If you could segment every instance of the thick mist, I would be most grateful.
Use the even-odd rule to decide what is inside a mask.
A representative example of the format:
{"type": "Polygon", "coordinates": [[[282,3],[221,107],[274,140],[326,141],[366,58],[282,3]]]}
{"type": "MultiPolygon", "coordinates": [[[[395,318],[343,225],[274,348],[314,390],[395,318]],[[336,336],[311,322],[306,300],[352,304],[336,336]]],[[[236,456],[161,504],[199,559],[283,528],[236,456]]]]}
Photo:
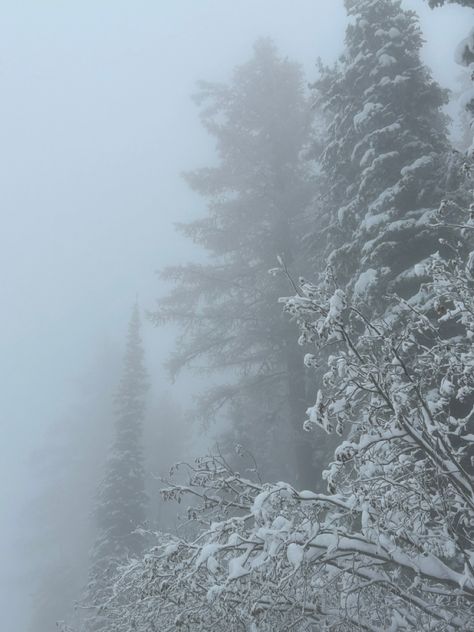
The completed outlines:
{"type": "MultiPolygon", "coordinates": [[[[228,81],[234,67],[249,59],[256,38],[272,37],[281,55],[302,64],[307,82],[315,81],[317,57],[331,65],[342,51],[347,20],[341,0],[213,0],[70,2],[4,2],[0,10],[0,127],[1,131],[0,178],[2,228],[0,232],[0,273],[3,307],[0,317],[2,408],[0,559],[1,629],[32,632],[31,620],[46,578],[60,577],[66,566],[71,572],[61,580],[78,590],[87,578],[87,555],[94,538],[90,521],[96,485],[103,469],[102,462],[111,438],[114,394],[118,388],[130,312],[136,300],[142,311],[142,337],[150,383],[146,457],[151,474],[146,486],[151,496],[157,494],[156,476],[163,475],[173,459],[198,454],[214,443],[213,432],[193,427],[187,415],[200,384],[213,381],[185,372],[172,384],[162,366],[174,346],[175,326],[153,327],[146,316],[168,288],[156,273],[165,266],[203,260],[203,252],[175,230],[175,223],[191,221],[202,214],[206,203],[187,186],[180,173],[215,163],[214,142],[201,126],[198,109],[191,99],[198,80],[228,81]],[[162,463],[157,463],[151,445],[162,446],[162,463]],[[81,516],[69,525],[68,516],[81,516]]],[[[465,36],[471,10],[450,4],[432,12],[423,0],[406,0],[403,5],[418,12],[426,44],[422,55],[440,86],[456,90],[459,72],[452,55],[458,41],[465,36]]],[[[48,606],[39,605],[45,620],[36,632],[54,629],[55,605],[51,623],[47,621],[48,606]]],[[[173,516],[157,503],[153,511],[173,525],[173,516]]],[[[63,599],[73,602],[78,596],[65,589],[63,599]]],[[[50,590],[57,594],[60,588],[53,583],[50,590]]]]}

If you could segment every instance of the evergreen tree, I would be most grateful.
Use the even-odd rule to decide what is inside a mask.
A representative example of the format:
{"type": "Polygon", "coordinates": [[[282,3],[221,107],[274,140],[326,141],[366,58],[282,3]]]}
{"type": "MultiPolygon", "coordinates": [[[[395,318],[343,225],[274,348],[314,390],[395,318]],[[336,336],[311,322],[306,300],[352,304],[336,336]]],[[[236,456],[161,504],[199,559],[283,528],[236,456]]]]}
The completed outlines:
{"type": "Polygon", "coordinates": [[[278,309],[277,299],[291,289],[285,275],[269,276],[268,271],[276,266],[278,255],[290,270],[303,269],[301,243],[304,215],[313,187],[308,165],[301,155],[310,133],[312,115],[305,93],[302,71],[298,65],[279,57],[271,41],[261,40],[255,45],[253,59],[236,69],[229,85],[201,83],[197,100],[203,107],[201,121],[216,143],[218,163],[215,167],[195,170],[185,176],[189,186],[207,200],[208,212],[206,216],[181,227],[181,231],[207,252],[210,261],[205,264],[191,264],[166,269],[164,276],[175,283],[175,288],[162,302],[155,321],[176,321],[182,326],[182,334],[169,365],[173,373],[189,365],[227,377],[227,381],[207,391],[201,401],[200,412],[206,420],[225,407],[233,424],[231,439],[254,452],[266,478],[288,478],[309,486],[315,480],[311,449],[301,428],[308,402],[301,353],[293,346],[293,329],[278,309]]]}
{"type": "Polygon", "coordinates": [[[112,589],[111,579],[118,565],[125,562],[128,558],[139,556],[145,544],[143,536],[137,530],[146,521],[147,499],[145,488],[145,476],[141,443],[146,406],[145,400],[148,388],[148,379],[144,364],[144,355],[140,333],[140,317],[138,305],[135,305],[130,320],[122,375],[115,401],[115,438],[106,466],[105,476],[99,487],[95,511],[95,517],[98,534],[92,553],[92,566],[86,599],[95,609],[88,622],[91,629],[96,630],[104,629],[105,619],[101,615],[106,609],[106,603],[112,589]]]}
{"type": "Polygon", "coordinates": [[[446,118],[441,109],[447,101],[447,94],[432,79],[429,71],[419,60],[423,40],[414,12],[402,10],[400,0],[345,0],[351,22],[347,29],[345,51],[335,68],[322,68],[321,76],[315,85],[318,101],[329,119],[327,138],[320,160],[326,183],[321,201],[314,247],[323,263],[328,261],[332,265],[337,282],[373,312],[384,312],[386,292],[397,292],[406,299],[414,299],[420,288],[420,264],[440,248],[441,229],[432,227],[428,221],[430,210],[438,207],[448,185],[446,175],[449,171],[446,118]]]}

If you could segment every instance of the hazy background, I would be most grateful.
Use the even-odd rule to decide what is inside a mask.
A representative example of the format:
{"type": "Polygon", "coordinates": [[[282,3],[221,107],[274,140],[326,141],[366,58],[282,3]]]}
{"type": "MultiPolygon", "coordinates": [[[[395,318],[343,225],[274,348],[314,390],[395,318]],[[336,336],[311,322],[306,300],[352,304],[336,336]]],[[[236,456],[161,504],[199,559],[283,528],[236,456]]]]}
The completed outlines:
{"type": "MultiPolygon", "coordinates": [[[[78,380],[93,364],[101,347],[122,344],[130,309],[137,293],[142,307],[151,308],[162,289],[155,273],[163,265],[193,258],[192,246],[174,233],[173,222],[187,220],[198,214],[203,204],[181,183],[180,172],[212,161],[212,145],[200,127],[196,109],[190,99],[196,79],[225,80],[235,65],[246,61],[257,36],[272,36],[282,53],[303,63],[311,81],[317,56],[331,62],[342,51],[345,16],[341,0],[155,0],[128,2],[120,0],[1,0],[0,5],[0,279],[2,306],[0,317],[1,450],[0,457],[0,595],[1,629],[24,632],[29,613],[29,594],[23,578],[29,562],[21,538],[36,525],[24,524],[24,509],[33,493],[31,458],[49,439],[48,428],[66,418],[69,406],[78,398],[78,380]]],[[[464,10],[454,5],[431,12],[421,0],[407,0],[404,4],[420,12],[426,40],[425,58],[444,87],[455,87],[456,68],[451,53],[467,29],[464,10]]],[[[145,333],[148,363],[155,383],[165,379],[160,365],[171,345],[169,333],[147,327],[145,333]]],[[[174,388],[182,401],[189,399],[189,382],[183,379],[174,388]]]]}

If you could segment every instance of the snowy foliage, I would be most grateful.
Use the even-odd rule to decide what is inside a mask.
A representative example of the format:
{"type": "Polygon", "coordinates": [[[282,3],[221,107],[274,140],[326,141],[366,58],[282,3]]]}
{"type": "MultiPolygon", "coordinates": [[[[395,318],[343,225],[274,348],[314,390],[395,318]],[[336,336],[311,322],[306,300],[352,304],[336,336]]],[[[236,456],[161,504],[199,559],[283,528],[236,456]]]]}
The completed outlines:
{"type": "Polygon", "coordinates": [[[355,290],[361,301],[380,314],[386,309],[385,290],[397,291],[407,298],[417,292],[420,283],[406,272],[439,249],[440,230],[427,224],[428,213],[437,207],[447,188],[446,175],[450,173],[448,162],[449,149],[445,116],[441,110],[448,96],[433,80],[428,69],[419,59],[423,38],[414,12],[403,10],[398,0],[345,0],[351,22],[347,28],[345,52],[333,68],[320,67],[320,76],[314,85],[316,101],[327,115],[327,134],[319,158],[325,186],[321,190],[313,224],[314,249],[318,272],[329,261],[342,289],[355,290]]]}
{"type": "MultiPolygon", "coordinates": [[[[471,254],[457,250],[456,223],[471,231],[470,220],[442,217],[453,229],[452,246],[457,254],[448,262],[436,254],[425,262],[423,290],[430,298],[421,309],[395,295],[391,298],[400,314],[392,323],[370,318],[335,285],[330,269],[318,286],[302,281],[298,295],[285,300],[285,309],[299,323],[302,343],[316,345],[315,356],[329,346],[332,351],[316,405],[308,411],[309,423],[345,435],[325,473],[328,494],[300,491],[285,483],[261,484],[234,473],[221,456],[206,457],[187,467],[185,481],[172,483],[162,494],[179,502],[187,495],[197,500],[188,510],[190,520],[196,524],[196,537],[188,538],[158,536],[157,545],[142,559],[132,563],[117,576],[113,592],[121,598],[109,604],[111,631],[148,630],[243,630],[266,632],[277,630],[390,630],[435,631],[468,630],[472,622],[474,589],[474,492],[472,459],[474,408],[474,283],[471,254]]],[[[442,221],[438,212],[431,217],[433,224],[442,221]]]]}

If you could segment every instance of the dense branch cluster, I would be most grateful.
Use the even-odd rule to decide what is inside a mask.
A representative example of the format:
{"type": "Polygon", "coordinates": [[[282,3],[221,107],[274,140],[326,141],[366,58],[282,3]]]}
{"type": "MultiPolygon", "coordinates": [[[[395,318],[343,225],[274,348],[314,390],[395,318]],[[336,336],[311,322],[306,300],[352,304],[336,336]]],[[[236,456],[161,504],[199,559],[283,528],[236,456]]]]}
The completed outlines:
{"type": "MultiPolygon", "coordinates": [[[[109,603],[112,619],[111,630],[220,630],[224,624],[230,630],[467,630],[473,617],[474,577],[474,499],[472,473],[474,366],[474,302],[473,253],[463,254],[454,240],[452,260],[433,255],[419,272],[426,280],[420,289],[429,298],[420,306],[392,295],[398,317],[391,322],[369,319],[335,283],[330,269],[317,286],[301,280],[298,295],[285,300],[285,310],[299,322],[302,343],[316,345],[316,354],[305,356],[308,366],[318,362],[318,351],[331,347],[328,365],[315,405],[308,410],[307,430],[316,425],[349,437],[342,441],[326,471],[328,494],[300,491],[285,483],[261,484],[233,472],[222,456],[211,456],[184,467],[186,480],[170,484],[163,492],[168,499],[196,498],[188,513],[195,530],[187,538],[158,536],[158,544],[142,559],[124,568],[114,587],[121,600],[109,603]]],[[[431,221],[463,225],[464,219],[445,218],[446,208],[451,217],[452,206],[445,202],[431,221]]],[[[471,231],[470,219],[463,230],[471,231]]]]}

